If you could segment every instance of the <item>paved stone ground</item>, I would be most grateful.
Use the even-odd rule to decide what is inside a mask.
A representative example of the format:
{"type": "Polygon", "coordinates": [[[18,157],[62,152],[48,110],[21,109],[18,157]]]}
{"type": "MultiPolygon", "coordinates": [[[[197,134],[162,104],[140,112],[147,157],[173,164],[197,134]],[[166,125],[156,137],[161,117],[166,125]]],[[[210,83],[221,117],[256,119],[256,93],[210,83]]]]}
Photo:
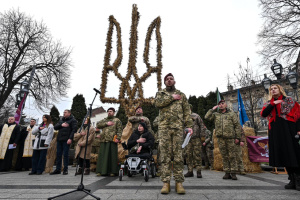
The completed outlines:
{"type": "MultiPolygon", "coordinates": [[[[244,176],[238,175],[238,181],[222,180],[223,172],[219,172],[207,170],[202,170],[203,178],[198,180],[196,177],[185,179],[184,186],[186,190],[186,195],[177,195],[174,188],[175,182],[171,180],[171,193],[167,195],[160,194],[160,190],[162,185],[159,178],[150,178],[148,182],[145,182],[143,176],[137,175],[130,178],[125,176],[121,182],[117,177],[98,177],[93,173],[88,176],[84,176],[83,183],[85,187],[92,190],[92,194],[103,199],[195,199],[249,199],[269,199],[267,200],[283,199],[287,200],[294,199],[300,200],[300,191],[292,190],[285,190],[284,185],[288,182],[287,175],[277,175],[267,172],[256,174],[249,174],[244,176]]],[[[69,175],[55,175],[51,176],[48,174],[28,176],[28,172],[0,172],[0,199],[44,199],[68,192],[76,189],[80,182],[82,176],[74,176],[75,168],[70,167],[69,171],[69,175]]],[[[71,200],[82,199],[95,199],[81,191],[77,192],[56,199],[62,200],[73,199],[71,200]]]]}

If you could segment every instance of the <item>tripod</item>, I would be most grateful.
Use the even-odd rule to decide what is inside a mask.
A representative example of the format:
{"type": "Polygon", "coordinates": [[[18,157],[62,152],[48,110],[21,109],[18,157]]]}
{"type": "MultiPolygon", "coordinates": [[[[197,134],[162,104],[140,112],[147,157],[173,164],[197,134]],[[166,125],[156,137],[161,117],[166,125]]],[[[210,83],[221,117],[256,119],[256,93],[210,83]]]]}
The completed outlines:
{"type": "MultiPolygon", "coordinates": [[[[100,198],[95,196],[89,192],[91,192],[91,190],[87,189],[84,188],[83,181],[83,177],[84,173],[81,174],[81,179],[80,183],[77,188],[77,189],[66,193],[60,194],[62,195],[56,195],[58,196],[48,198],[48,200],[50,200],[67,195],[78,191],[81,191],[93,197],[98,200],[100,200],[100,198]]],[[[87,135],[85,148],[84,157],[84,162],[82,171],[86,170],[85,169],[85,164],[86,156],[88,141],[90,126],[90,120],[88,120],[87,135]]],[[[91,119],[92,111],[92,106],[96,97],[98,92],[101,93],[98,90],[94,89],[96,92],[95,96],[92,102],[89,107],[88,112],[83,122],[84,123],[88,115],[89,115],[89,119],[91,119]]],[[[82,128],[81,126],[80,131],[82,128]]],[[[83,124],[82,125],[83,127],[83,124]]]]}

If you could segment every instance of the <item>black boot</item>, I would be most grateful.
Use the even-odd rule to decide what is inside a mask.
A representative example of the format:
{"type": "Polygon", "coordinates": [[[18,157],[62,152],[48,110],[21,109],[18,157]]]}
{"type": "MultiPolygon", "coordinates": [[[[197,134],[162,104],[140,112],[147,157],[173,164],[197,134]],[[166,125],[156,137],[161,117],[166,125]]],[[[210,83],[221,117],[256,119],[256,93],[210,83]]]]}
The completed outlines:
{"type": "Polygon", "coordinates": [[[285,189],[296,189],[296,185],[295,174],[292,173],[287,175],[290,176],[287,178],[291,181],[286,185],[285,184],[285,189]]]}
{"type": "Polygon", "coordinates": [[[295,185],[296,190],[300,191],[300,174],[296,174],[294,175],[295,179],[295,182],[296,184],[295,183],[296,187],[295,185]]]}
{"type": "Polygon", "coordinates": [[[223,179],[231,179],[232,178],[230,174],[231,173],[227,173],[227,171],[223,177],[223,179]]]}
{"type": "Polygon", "coordinates": [[[194,176],[193,172],[188,172],[183,176],[186,177],[193,177],[194,176]]]}

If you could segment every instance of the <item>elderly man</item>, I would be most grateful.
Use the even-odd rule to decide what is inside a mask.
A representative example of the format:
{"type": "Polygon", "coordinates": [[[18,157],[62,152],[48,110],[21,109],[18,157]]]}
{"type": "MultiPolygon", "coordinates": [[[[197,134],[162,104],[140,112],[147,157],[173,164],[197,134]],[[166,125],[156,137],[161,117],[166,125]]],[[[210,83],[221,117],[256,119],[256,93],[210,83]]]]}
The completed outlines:
{"type": "Polygon", "coordinates": [[[193,133],[192,126],[193,128],[193,122],[191,116],[191,112],[190,107],[185,94],[175,88],[175,83],[174,76],[170,73],[165,76],[164,81],[166,88],[156,93],[155,105],[159,110],[159,114],[160,118],[158,127],[159,135],[159,145],[161,153],[161,160],[162,164],[161,175],[161,179],[164,184],[161,190],[161,194],[168,194],[170,191],[171,169],[171,156],[174,155],[173,173],[176,183],[175,189],[178,194],[185,194],[185,191],[183,187],[182,182],[184,182],[183,170],[184,166],[182,145],[183,141],[184,128],[188,128],[189,132],[193,133]]]}
{"type": "Polygon", "coordinates": [[[56,168],[50,175],[61,174],[62,162],[62,153],[64,156],[64,166],[63,175],[67,175],[68,173],[69,152],[69,148],[72,141],[74,137],[74,134],[77,130],[77,122],[73,115],[72,115],[70,110],[66,109],[64,112],[63,117],[54,127],[55,130],[58,130],[57,141],[57,155],[56,159],[57,163],[56,168]]]}
{"type": "Polygon", "coordinates": [[[35,136],[32,133],[33,128],[35,127],[36,121],[35,119],[31,119],[30,124],[29,126],[23,128],[21,131],[19,143],[19,148],[18,157],[15,169],[20,171],[24,168],[27,172],[32,166],[32,161],[33,149],[32,145],[34,140],[35,140],[35,136]]]}
{"type": "Polygon", "coordinates": [[[228,179],[237,180],[236,174],[238,170],[235,151],[236,145],[240,142],[241,134],[241,127],[238,119],[236,114],[232,111],[228,109],[225,100],[221,100],[218,104],[208,111],[206,115],[205,114],[205,119],[215,122],[215,133],[218,140],[219,147],[223,162],[223,170],[226,172],[222,179],[228,179]],[[219,108],[219,112],[213,112],[218,108],[219,108]]]}
{"type": "Polygon", "coordinates": [[[0,171],[8,171],[12,167],[13,153],[14,147],[15,149],[17,145],[20,137],[20,126],[15,123],[15,119],[12,115],[5,124],[0,126],[0,171]]]}
{"type": "Polygon", "coordinates": [[[133,132],[136,130],[140,122],[144,122],[146,125],[149,132],[154,136],[154,134],[151,128],[151,124],[149,119],[147,117],[143,116],[143,111],[142,107],[138,106],[140,107],[137,107],[135,111],[137,115],[129,117],[128,120],[132,125],[132,128],[133,132]]]}
{"type": "Polygon", "coordinates": [[[96,174],[97,172],[97,176],[102,176],[106,175],[115,176],[118,172],[118,148],[117,143],[119,143],[121,139],[122,131],[122,124],[120,120],[114,116],[115,114],[115,109],[110,107],[107,111],[108,115],[108,117],[102,120],[97,123],[97,128],[103,130],[100,134],[100,148],[98,156],[96,174]]]}

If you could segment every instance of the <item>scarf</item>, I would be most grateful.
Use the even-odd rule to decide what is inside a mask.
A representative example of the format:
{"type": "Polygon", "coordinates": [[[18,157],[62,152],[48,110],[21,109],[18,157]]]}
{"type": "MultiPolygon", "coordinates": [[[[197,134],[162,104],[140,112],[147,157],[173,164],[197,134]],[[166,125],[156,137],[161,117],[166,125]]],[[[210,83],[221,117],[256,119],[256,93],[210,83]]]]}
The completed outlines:
{"type": "Polygon", "coordinates": [[[271,122],[276,121],[276,110],[278,116],[283,118],[286,120],[296,123],[300,117],[300,107],[298,103],[291,98],[289,97],[283,99],[283,95],[281,95],[277,100],[283,100],[283,102],[276,105],[275,105],[274,101],[277,99],[272,98],[269,103],[274,106],[274,109],[272,109],[271,114],[269,117],[269,130],[271,130],[271,122]]]}

